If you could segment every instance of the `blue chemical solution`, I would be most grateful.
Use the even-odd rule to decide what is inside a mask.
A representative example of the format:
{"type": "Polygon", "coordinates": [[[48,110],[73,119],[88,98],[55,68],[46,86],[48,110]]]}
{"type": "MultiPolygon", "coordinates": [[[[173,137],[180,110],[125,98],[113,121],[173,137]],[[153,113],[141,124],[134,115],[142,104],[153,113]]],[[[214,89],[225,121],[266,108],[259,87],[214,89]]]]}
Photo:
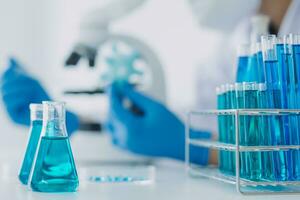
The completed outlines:
{"type": "Polygon", "coordinates": [[[258,51],[260,52],[257,52],[257,65],[259,74],[259,78],[257,82],[260,83],[265,83],[265,73],[264,69],[263,56],[262,51],[258,51]]]}
{"type": "Polygon", "coordinates": [[[77,190],[79,183],[77,174],[69,141],[68,137],[55,137],[43,136],[40,144],[39,151],[37,155],[34,171],[31,182],[31,187],[34,191],[47,192],[73,192],[77,190]]]}
{"type": "MultiPolygon", "coordinates": [[[[240,176],[243,178],[249,178],[250,169],[249,168],[250,164],[248,162],[250,161],[247,159],[247,155],[244,151],[243,153],[240,153],[240,176]]],[[[245,139],[246,125],[246,120],[247,120],[246,116],[239,116],[239,141],[240,145],[245,145],[246,143],[245,139]]],[[[245,107],[244,100],[244,94],[242,89],[236,89],[236,104],[238,109],[246,108],[245,107]]]]}
{"type": "MultiPolygon", "coordinates": [[[[300,107],[300,102],[299,104],[300,98],[300,88],[299,84],[300,76],[300,44],[293,44],[292,47],[292,57],[294,69],[295,76],[295,80],[296,100],[296,108],[299,109],[300,107]]],[[[293,165],[294,173],[293,171],[294,179],[299,180],[300,180],[300,151],[298,150],[294,150],[293,153],[293,165]]],[[[293,134],[292,137],[292,143],[296,145],[299,145],[300,143],[300,133],[299,129],[300,125],[300,118],[298,115],[297,117],[298,125],[297,129],[298,131],[293,134]]]]}
{"type": "Polygon", "coordinates": [[[242,81],[249,82],[259,82],[260,80],[260,73],[258,64],[258,60],[257,56],[258,56],[256,53],[249,57],[248,61],[248,65],[246,73],[244,76],[244,80],[242,81]]]}
{"type": "MultiPolygon", "coordinates": [[[[226,116],[222,115],[219,115],[218,118],[219,139],[220,142],[225,142],[226,130],[227,130],[226,123],[225,118],[226,120],[226,116]]],[[[220,150],[219,159],[219,168],[222,172],[226,173],[227,172],[226,165],[227,159],[225,155],[227,153],[223,150],[220,150]]],[[[217,108],[220,109],[225,109],[226,100],[224,91],[220,92],[218,92],[217,97],[217,108]]]]}
{"type": "MultiPolygon", "coordinates": [[[[241,162],[241,177],[252,180],[260,180],[262,176],[262,172],[261,153],[259,152],[240,152],[241,162]]],[[[240,116],[240,144],[246,146],[254,146],[259,145],[259,131],[258,125],[259,121],[259,117],[255,116],[240,116]]],[[[239,91],[237,102],[238,108],[249,108],[249,109],[258,107],[257,96],[257,91],[254,84],[249,84],[250,88],[243,88],[243,91],[239,91]]]]}
{"type": "MultiPolygon", "coordinates": [[[[265,63],[266,80],[267,86],[267,103],[268,108],[282,108],[283,103],[282,100],[282,94],[281,87],[279,83],[278,64],[277,60],[266,60],[265,63]]],[[[286,144],[285,136],[288,134],[284,128],[284,122],[282,116],[269,117],[271,118],[270,121],[271,134],[272,138],[271,145],[282,145],[286,144]]],[[[287,180],[288,176],[288,169],[287,171],[288,163],[286,152],[273,152],[273,154],[275,165],[275,180],[287,180]]]]}
{"type": "MultiPolygon", "coordinates": [[[[233,144],[235,144],[236,139],[235,132],[236,132],[235,125],[235,116],[233,115],[229,115],[228,118],[228,143],[233,144]]],[[[236,156],[235,152],[228,151],[229,163],[229,172],[231,175],[235,175],[236,171],[236,160],[235,156],[236,156]]],[[[228,106],[229,109],[236,109],[237,105],[236,101],[235,90],[231,90],[229,91],[228,92],[228,96],[231,100],[229,105],[228,106]]]]}
{"type": "Polygon", "coordinates": [[[236,78],[236,82],[240,83],[244,81],[245,81],[245,77],[247,73],[248,64],[249,60],[249,56],[241,56],[239,57],[238,58],[238,62],[236,78]]]}
{"type": "MultiPolygon", "coordinates": [[[[264,146],[271,145],[272,138],[271,135],[270,126],[272,119],[268,116],[259,116],[258,127],[259,135],[258,140],[259,138],[259,144],[264,146]]],[[[262,166],[262,171],[261,178],[267,180],[274,180],[275,178],[274,174],[275,174],[274,160],[273,156],[273,152],[261,152],[262,166]]],[[[263,109],[267,108],[267,94],[265,85],[259,85],[262,86],[257,92],[257,96],[258,108],[262,108],[263,109]]]]}
{"type": "Polygon", "coordinates": [[[29,175],[31,170],[34,158],[38,144],[42,128],[42,120],[34,120],[32,123],[30,132],[30,136],[29,140],[23,161],[21,169],[19,175],[19,179],[23,184],[27,184],[28,182],[29,175]]]}
{"type": "MultiPolygon", "coordinates": [[[[294,76],[294,69],[291,69],[291,55],[288,50],[288,46],[281,44],[277,44],[276,49],[278,61],[278,84],[280,92],[281,92],[280,97],[281,97],[280,101],[281,105],[276,105],[279,107],[285,109],[291,108],[295,108],[295,102],[290,98],[296,98],[290,96],[295,94],[295,86],[294,77],[290,77],[290,75],[294,76]]],[[[298,127],[297,122],[295,116],[281,116],[283,127],[284,135],[280,142],[281,144],[286,145],[291,145],[291,135],[297,132],[296,127],[298,127]]],[[[292,150],[287,152],[283,152],[286,158],[287,169],[286,180],[293,180],[293,167],[291,162],[292,158],[292,150]]]]}

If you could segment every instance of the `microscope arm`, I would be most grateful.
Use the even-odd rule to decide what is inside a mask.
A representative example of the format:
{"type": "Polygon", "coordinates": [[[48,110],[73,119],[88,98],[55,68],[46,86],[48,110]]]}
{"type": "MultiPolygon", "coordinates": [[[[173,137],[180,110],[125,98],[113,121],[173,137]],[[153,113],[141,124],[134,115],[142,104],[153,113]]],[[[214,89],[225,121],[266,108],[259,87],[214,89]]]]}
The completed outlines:
{"type": "Polygon", "coordinates": [[[85,16],[83,18],[80,24],[80,32],[78,41],[68,58],[67,57],[66,64],[68,66],[72,66],[77,64],[82,57],[88,59],[89,64],[91,67],[95,66],[95,61],[97,54],[97,50],[99,46],[107,40],[110,34],[109,31],[109,26],[113,21],[118,19],[130,13],[144,3],[147,0],[112,0],[103,7],[94,10],[90,12],[85,16]]]}

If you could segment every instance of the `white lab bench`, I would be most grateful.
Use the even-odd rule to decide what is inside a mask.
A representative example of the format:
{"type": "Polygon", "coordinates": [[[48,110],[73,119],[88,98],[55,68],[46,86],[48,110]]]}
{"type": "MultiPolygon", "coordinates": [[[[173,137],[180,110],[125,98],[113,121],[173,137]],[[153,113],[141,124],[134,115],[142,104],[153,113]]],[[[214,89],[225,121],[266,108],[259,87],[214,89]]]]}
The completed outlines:
{"type": "MultiPolygon", "coordinates": [[[[17,178],[20,163],[22,159],[23,150],[26,144],[26,134],[22,133],[25,129],[20,129],[19,134],[11,136],[16,138],[13,143],[6,146],[2,143],[0,158],[0,200],[44,200],[54,199],[57,200],[63,199],[86,200],[108,200],[113,199],[118,200],[122,199],[135,200],[148,200],[170,199],[174,200],[193,199],[197,200],[202,199],[254,199],[258,200],[277,199],[299,199],[300,196],[294,195],[280,196],[244,196],[237,193],[234,186],[221,183],[212,180],[202,179],[194,179],[187,176],[184,169],[184,163],[170,160],[158,160],[154,162],[155,168],[155,177],[153,182],[143,184],[129,183],[98,183],[85,181],[81,181],[78,192],[74,193],[61,193],[53,194],[34,192],[28,190],[25,186],[21,185],[17,178]]],[[[109,139],[105,134],[93,134],[85,132],[81,132],[73,136],[71,142],[73,152],[76,162],[77,168],[81,167],[80,163],[93,162],[99,162],[107,160],[145,160],[142,158],[134,156],[118,150],[111,146],[109,139]]]]}

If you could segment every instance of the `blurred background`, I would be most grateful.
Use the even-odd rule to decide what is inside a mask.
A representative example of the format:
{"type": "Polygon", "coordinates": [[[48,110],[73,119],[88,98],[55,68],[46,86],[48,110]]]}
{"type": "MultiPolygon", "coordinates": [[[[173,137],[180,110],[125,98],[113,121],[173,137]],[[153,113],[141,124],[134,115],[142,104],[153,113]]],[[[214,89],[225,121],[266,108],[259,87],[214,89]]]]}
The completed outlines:
{"type": "MultiPolygon", "coordinates": [[[[97,86],[101,64],[93,69],[87,68],[87,62],[82,62],[77,68],[64,68],[64,63],[79,35],[79,27],[80,21],[84,14],[94,8],[100,7],[108,2],[108,0],[91,0],[87,1],[81,0],[53,0],[49,1],[31,0],[0,0],[0,23],[1,29],[0,36],[0,66],[1,72],[5,69],[8,56],[14,56],[21,61],[28,71],[41,81],[44,86],[55,99],[66,101],[69,109],[86,114],[95,119],[101,120],[105,118],[107,106],[107,99],[102,95],[85,96],[87,95],[73,96],[62,95],[64,90],[72,88],[86,88],[97,86]]],[[[195,95],[197,70],[202,60],[208,58],[221,36],[214,32],[201,30],[194,18],[186,0],[149,0],[138,9],[121,19],[115,21],[111,27],[112,31],[129,35],[140,39],[150,46],[159,57],[166,75],[167,95],[167,105],[174,110],[183,110],[193,105],[196,99],[195,95]]],[[[16,129],[16,125],[9,120],[5,111],[1,105],[0,120],[0,130],[1,136],[0,147],[4,149],[14,148],[15,145],[21,144],[25,147],[27,140],[27,135],[21,134],[25,132],[23,127],[17,127],[21,130],[14,133],[6,133],[11,128],[16,129]]]]}

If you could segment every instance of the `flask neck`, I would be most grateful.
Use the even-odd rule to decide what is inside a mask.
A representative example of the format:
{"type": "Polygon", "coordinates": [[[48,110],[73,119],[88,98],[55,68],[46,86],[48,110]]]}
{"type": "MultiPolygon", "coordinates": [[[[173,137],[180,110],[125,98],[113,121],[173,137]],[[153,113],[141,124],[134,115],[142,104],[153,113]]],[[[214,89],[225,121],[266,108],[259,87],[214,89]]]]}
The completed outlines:
{"type": "Polygon", "coordinates": [[[43,132],[42,136],[53,137],[65,137],[69,135],[67,135],[65,117],[65,104],[62,102],[56,102],[46,101],[44,102],[43,103],[43,132]]]}
{"type": "Polygon", "coordinates": [[[33,122],[34,121],[42,121],[43,119],[43,108],[42,104],[30,104],[30,119],[32,124],[33,122]]]}
{"type": "Polygon", "coordinates": [[[68,135],[66,130],[66,126],[65,121],[64,119],[52,119],[43,122],[43,126],[44,134],[42,135],[49,137],[67,137],[68,135]]]}

